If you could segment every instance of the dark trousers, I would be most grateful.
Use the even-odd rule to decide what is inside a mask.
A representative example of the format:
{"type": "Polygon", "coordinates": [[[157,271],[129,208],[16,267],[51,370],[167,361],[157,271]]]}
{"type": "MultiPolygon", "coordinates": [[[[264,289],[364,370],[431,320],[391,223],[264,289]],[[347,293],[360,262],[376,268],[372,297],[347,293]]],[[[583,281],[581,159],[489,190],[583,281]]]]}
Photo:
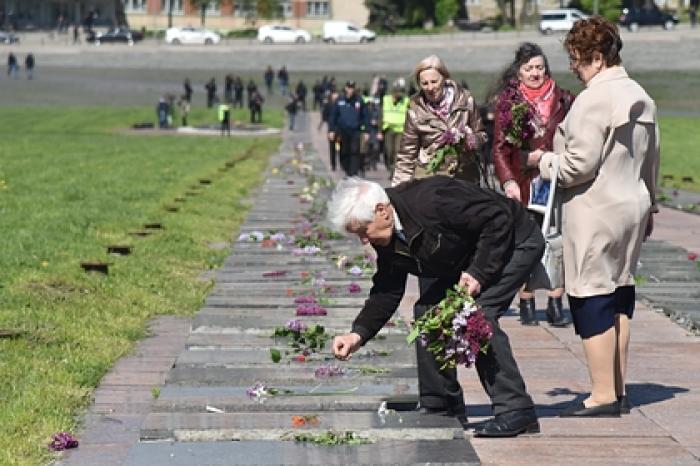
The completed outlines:
{"type": "MultiPolygon", "coordinates": [[[[533,228],[528,238],[515,247],[510,260],[504,268],[497,282],[482,290],[476,300],[494,329],[488,352],[477,357],[476,367],[482,386],[491,399],[494,416],[512,411],[530,408],[534,406],[513,356],[508,337],[499,324],[500,317],[506,313],[515,295],[541,257],[544,250],[544,241],[540,231],[533,222],[533,228]]],[[[463,403],[462,392],[458,382],[456,369],[439,371],[440,366],[426,349],[417,343],[417,357],[419,377],[419,389],[421,405],[433,408],[443,407],[458,411],[463,403]]],[[[421,296],[414,309],[414,315],[418,317],[443,298],[446,290],[454,285],[453,281],[431,278],[420,278],[421,296]]]]}
{"type": "Polygon", "coordinates": [[[357,175],[360,169],[360,131],[341,131],[340,134],[340,163],[347,176],[353,176],[357,175]]]}

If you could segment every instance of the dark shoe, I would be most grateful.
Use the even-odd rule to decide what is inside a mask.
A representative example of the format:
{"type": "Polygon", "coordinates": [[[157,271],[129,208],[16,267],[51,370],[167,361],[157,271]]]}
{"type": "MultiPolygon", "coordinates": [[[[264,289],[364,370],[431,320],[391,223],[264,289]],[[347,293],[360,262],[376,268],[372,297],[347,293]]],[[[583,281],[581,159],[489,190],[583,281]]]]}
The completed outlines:
{"type": "Polygon", "coordinates": [[[587,408],[582,402],[574,404],[574,405],[560,412],[559,417],[619,417],[621,412],[619,403],[616,401],[611,403],[587,408]]]}
{"type": "Polygon", "coordinates": [[[486,422],[481,426],[475,429],[474,437],[513,437],[525,433],[540,433],[540,426],[533,408],[528,409],[513,411],[499,415],[492,419],[486,422]]]}
{"type": "Polygon", "coordinates": [[[618,402],[620,409],[620,413],[623,414],[629,414],[631,410],[632,407],[626,395],[622,395],[618,397],[618,402]]]}
{"type": "Polygon", "coordinates": [[[571,320],[563,314],[562,303],[562,298],[560,297],[552,298],[554,297],[549,297],[546,312],[547,319],[549,324],[554,327],[565,327],[571,324],[571,320]]]}
{"type": "Polygon", "coordinates": [[[522,325],[531,326],[536,326],[540,324],[537,320],[536,313],[535,298],[531,298],[529,299],[521,299],[519,307],[520,309],[520,321],[522,325]]]}

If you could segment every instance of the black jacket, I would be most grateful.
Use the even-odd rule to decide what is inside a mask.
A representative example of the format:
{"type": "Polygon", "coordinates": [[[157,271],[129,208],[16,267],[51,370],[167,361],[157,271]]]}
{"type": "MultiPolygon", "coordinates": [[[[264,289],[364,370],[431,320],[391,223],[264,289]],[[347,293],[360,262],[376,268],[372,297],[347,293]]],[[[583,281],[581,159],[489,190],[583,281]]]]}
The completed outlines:
{"type": "Polygon", "coordinates": [[[331,109],[328,121],[328,130],[331,132],[348,132],[359,131],[367,128],[368,123],[367,107],[360,95],[354,94],[351,98],[347,98],[343,95],[339,96],[331,109]]]}
{"type": "Polygon", "coordinates": [[[406,243],[394,236],[387,247],[374,246],[377,253],[377,270],[373,278],[373,286],[363,308],[353,323],[352,331],[361,335],[364,342],[372,338],[385,324],[397,308],[403,296],[408,274],[447,279],[457,283],[462,271],[467,272],[480,282],[483,290],[497,282],[504,266],[510,261],[514,247],[526,239],[536,225],[521,205],[495,192],[464,181],[444,176],[433,176],[387,189],[387,193],[403,227],[406,243]]]}

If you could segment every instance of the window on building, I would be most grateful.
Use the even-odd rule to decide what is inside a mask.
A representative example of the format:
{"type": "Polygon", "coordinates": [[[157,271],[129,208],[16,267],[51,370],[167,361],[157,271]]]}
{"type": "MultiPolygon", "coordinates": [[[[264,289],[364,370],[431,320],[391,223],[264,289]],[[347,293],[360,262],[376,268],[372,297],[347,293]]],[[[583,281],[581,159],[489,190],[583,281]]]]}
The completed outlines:
{"type": "MultiPolygon", "coordinates": [[[[184,10],[183,4],[185,0],[161,0],[161,11],[165,13],[169,12],[172,4],[172,12],[178,14],[183,14],[184,10]]],[[[144,4],[147,0],[143,0],[144,4]]],[[[140,0],[133,0],[138,1],[140,0]]]]}
{"type": "Polygon", "coordinates": [[[257,8],[255,0],[236,0],[234,3],[234,8],[233,12],[234,16],[241,17],[249,18],[257,16],[257,8]]]}
{"type": "Polygon", "coordinates": [[[206,11],[207,15],[219,15],[220,13],[220,7],[218,3],[218,2],[211,0],[207,6],[206,11]]]}
{"type": "Polygon", "coordinates": [[[467,0],[466,4],[469,5],[480,5],[481,1],[482,0],[467,0]]]}
{"type": "Polygon", "coordinates": [[[125,6],[125,10],[129,12],[141,12],[146,11],[147,0],[126,0],[124,4],[125,6]]]}
{"type": "Polygon", "coordinates": [[[330,12],[329,1],[307,1],[307,16],[312,17],[325,17],[329,16],[330,12]]]}
{"type": "Polygon", "coordinates": [[[293,17],[293,6],[294,0],[280,0],[279,5],[281,17],[285,18],[289,18],[293,17]]]}

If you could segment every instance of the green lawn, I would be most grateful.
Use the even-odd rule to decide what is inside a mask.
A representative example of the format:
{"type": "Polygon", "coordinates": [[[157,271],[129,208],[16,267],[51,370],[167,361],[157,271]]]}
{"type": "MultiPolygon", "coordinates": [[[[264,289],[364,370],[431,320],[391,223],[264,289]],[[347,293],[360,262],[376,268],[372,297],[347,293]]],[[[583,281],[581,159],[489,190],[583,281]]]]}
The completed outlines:
{"type": "Polygon", "coordinates": [[[661,176],[673,176],[672,180],[662,180],[664,186],[700,192],[700,117],[660,117],[661,141],[661,176]],[[693,181],[684,181],[684,177],[690,177],[693,181]]]}
{"type": "MultiPolygon", "coordinates": [[[[0,110],[0,214],[3,241],[0,256],[0,329],[14,329],[24,332],[17,338],[0,338],[0,465],[42,464],[51,458],[46,446],[53,432],[75,430],[77,413],[89,403],[91,391],[117,358],[127,353],[144,334],[146,321],[157,314],[192,315],[200,306],[210,285],[197,279],[202,271],[220,266],[228,252],[209,248],[208,243],[229,241],[247,212],[241,201],[260,180],[270,154],[279,146],[279,138],[222,138],[118,134],[114,132],[138,121],[148,121],[155,114],[151,108],[55,108],[35,109],[7,108],[0,110]],[[78,264],[83,260],[99,260],[111,263],[108,276],[84,273],[78,264]],[[142,229],[144,222],[162,222],[165,229],[145,238],[130,237],[129,232],[142,229]],[[205,177],[213,183],[198,190],[202,193],[181,203],[173,202],[205,177]],[[134,246],[131,256],[107,256],[106,245],[123,244],[134,246]],[[167,212],[163,206],[180,205],[177,213],[167,212]],[[237,160],[236,166],[220,172],[229,160],[237,160]]],[[[282,122],[282,113],[268,112],[269,119],[282,122]]]]}

